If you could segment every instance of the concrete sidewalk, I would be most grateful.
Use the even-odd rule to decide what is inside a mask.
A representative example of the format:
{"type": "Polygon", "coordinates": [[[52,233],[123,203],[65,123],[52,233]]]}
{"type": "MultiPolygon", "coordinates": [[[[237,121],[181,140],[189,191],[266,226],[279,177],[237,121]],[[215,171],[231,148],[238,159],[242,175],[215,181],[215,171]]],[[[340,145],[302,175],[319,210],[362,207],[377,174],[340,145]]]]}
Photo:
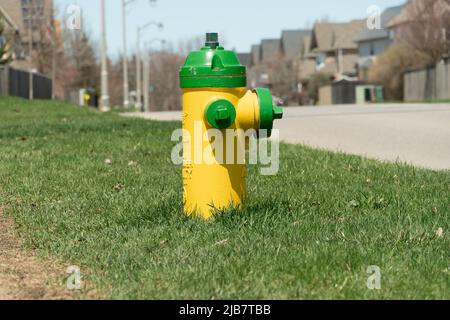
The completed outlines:
{"type": "MultiPolygon", "coordinates": [[[[381,160],[406,162],[416,166],[440,170],[445,169],[450,169],[450,104],[379,104],[366,106],[347,105],[343,106],[309,107],[286,107],[284,119],[276,122],[275,128],[280,130],[280,138],[285,142],[302,144],[313,147],[359,155],[381,160]]],[[[155,120],[166,121],[181,120],[181,112],[137,113],[123,114],[124,116],[139,117],[155,120]]]]}

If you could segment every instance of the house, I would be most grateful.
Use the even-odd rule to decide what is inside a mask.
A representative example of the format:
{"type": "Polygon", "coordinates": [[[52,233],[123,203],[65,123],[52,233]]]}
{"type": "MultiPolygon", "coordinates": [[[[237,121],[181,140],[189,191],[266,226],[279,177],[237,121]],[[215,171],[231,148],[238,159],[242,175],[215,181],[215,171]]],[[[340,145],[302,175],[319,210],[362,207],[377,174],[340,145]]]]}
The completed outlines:
{"type": "Polygon", "coordinates": [[[281,40],[279,39],[264,39],[261,41],[260,50],[260,60],[262,63],[266,63],[276,61],[282,58],[281,45],[281,40]]]}
{"type": "Polygon", "coordinates": [[[42,40],[42,33],[40,29],[50,24],[53,19],[53,0],[0,0],[0,16],[5,22],[5,32],[8,34],[14,61],[13,64],[22,69],[29,69],[29,61],[25,61],[29,54],[30,25],[32,30],[32,45],[34,49],[42,40]],[[29,20],[31,14],[33,18],[29,20]]]}
{"type": "Polygon", "coordinates": [[[370,29],[366,26],[362,32],[354,39],[358,46],[358,61],[359,79],[363,80],[367,80],[368,76],[368,70],[375,60],[377,56],[385,51],[394,41],[394,31],[388,26],[392,21],[400,15],[405,5],[401,5],[386,9],[381,15],[380,20],[380,25],[381,29],[370,29]]]}
{"type": "Polygon", "coordinates": [[[274,71],[277,67],[282,59],[281,44],[281,39],[263,39],[259,45],[252,46],[252,54],[251,52],[252,60],[251,67],[248,73],[249,82],[252,87],[263,86],[268,87],[272,87],[273,80],[272,78],[274,71]]]}
{"type": "Polygon", "coordinates": [[[312,30],[283,30],[281,37],[281,47],[280,49],[284,58],[287,60],[295,60],[299,58],[303,54],[304,50],[305,42],[304,40],[310,36],[312,30]]]}
{"type": "Polygon", "coordinates": [[[275,94],[287,100],[293,100],[298,101],[297,97],[299,85],[299,79],[300,59],[308,48],[305,48],[305,39],[310,36],[312,30],[286,30],[282,31],[280,39],[263,39],[259,45],[252,46],[251,53],[251,67],[249,70],[249,83],[253,86],[265,86],[271,88],[275,94]]]}
{"type": "Polygon", "coordinates": [[[353,77],[357,76],[358,47],[354,40],[364,29],[366,25],[366,19],[361,20],[354,20],[350,22],[341,23],[319,22],[315,24],[312,32],[310,44],[310,51],[308,55],[308,59],[315,60],[316,72],[326,73],[333,75],[338,79],[353,77]]]}
{"type": "Polygon", "coordinates": [[[251,66],[253,66],[259,64],[261,59],[260,58],[261,48],[260,50],[260,45],[252,45],[251,50],[251,66]]]}
{"type": "Polygon", "coordinates": [[[298,73],[298,78],[301,83],[305,84],[316,71],[316,64],[315,59],[311,59],[310,49],[311,39],[311,31],[310,34],[304,37],[303,42],[302,50],[299,59],[297,59],[297,64],[296,69],[298,73]]]}
{"type": "Polygon", "coordinates": [[[237,56],[241,64],[247,67],[248,68],[252,67],[251,66],[252,59],[252,55],[249,53],[237,53],[237,56]]]}
{"type": "Polygon", "coordinates": [[[309,78],[315,71],[315,64],[308,59],[304,59],[309,53],[310,44],[311,36],[311,30],[286,30],[282,32],[281,43],[281,50],[284,58],[288,61],[292,62],[292,67],[295,71],[297,73],[296,77],[300,83],[309,78]]]}

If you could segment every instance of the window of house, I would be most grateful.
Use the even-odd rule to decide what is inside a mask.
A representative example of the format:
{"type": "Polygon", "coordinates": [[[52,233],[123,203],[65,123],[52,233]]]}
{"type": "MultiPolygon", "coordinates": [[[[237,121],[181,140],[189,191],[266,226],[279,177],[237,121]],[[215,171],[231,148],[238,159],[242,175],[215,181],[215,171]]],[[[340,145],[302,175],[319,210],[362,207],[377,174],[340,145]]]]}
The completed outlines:
{"type": "Polygon", "coordinates": [[[24,23],[28,23],[30,18],[33,20],[40,19],[44,14],[45,0],[21,0],[22,15],[24,23]]]}
{"type": "Polygon", "coordinates": [[[316,65],[318,66],[324,64],[326,59],[326,55],[323,53],[319,53],[316,57],[316,65]]]}
{"type": "Polygon", "coordinates": [[[371,56],[375,55],[375,48],[374,43],[370,43],[370,54],[371,56]]]}
{"type": "Polygon", "coordinates": [[[391,29],[390,31],[389,29],[389,39],[393,40],[395,37],[395,31],[391,29]]]}

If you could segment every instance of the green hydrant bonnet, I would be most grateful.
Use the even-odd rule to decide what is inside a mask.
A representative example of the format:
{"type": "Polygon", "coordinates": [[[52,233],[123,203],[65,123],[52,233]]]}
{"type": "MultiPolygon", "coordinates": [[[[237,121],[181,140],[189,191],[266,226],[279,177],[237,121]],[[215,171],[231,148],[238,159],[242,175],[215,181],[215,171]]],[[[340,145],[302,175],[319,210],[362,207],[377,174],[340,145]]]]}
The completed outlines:
{"type": "Polygon", "coordinates": [[[218,41],[217,33],[208,33],[205,46],[199,51],[194,51],[189,54],[184,65],[180,69],[180,88],[223,87],[246,87],[247,83],[245,66],[241,65],[237,56],[233,51],[229,51],[220,46],[218,41]]]}

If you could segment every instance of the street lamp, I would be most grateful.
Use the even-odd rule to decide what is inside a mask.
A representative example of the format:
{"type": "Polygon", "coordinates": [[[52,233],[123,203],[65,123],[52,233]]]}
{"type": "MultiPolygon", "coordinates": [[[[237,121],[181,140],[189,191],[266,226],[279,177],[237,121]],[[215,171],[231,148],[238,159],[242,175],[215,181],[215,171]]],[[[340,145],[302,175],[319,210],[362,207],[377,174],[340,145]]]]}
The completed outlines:
{"type": "MultiPolygon", "coordinates": [[[[124,101],[123,103],[125,108],[128,108],[130,103],[129,98],[129,88],[128,65],[127,42],[127,29],[126,10],[127,6],[135,2],[137,0],[122,0],[122,5],[123,39],[123,79],[124,101]]],[[[156,4],[157,0],[149,0],[150,5],[156,4]]]]}
{"type": "Polygon", "coordinates": [[[142,111],[142,104],[141,77],[141,55],[140,50],[141,32],[148,28],[152,26],[156,26],[160,29],[162,29],[164,24],[157,22],[152,21],[148,23],[137,28],[137,41],[136,64],[136,108],[140,111],[142,111]]]}
{"type": "Polygon", "coordinates": [[[143,87],[142,85],[144,92],[144,106],[143,110],[148,112],[150,111],[149,98],[149,87],[150,67],[151,49],[151,45],[155,42],[160,42],[162,46],[163,45],[167,42],[163,39],[159,38],[155,38],[145,43],[145,47],[148,49],[146,53],[146,56],[144,60],[144,68],[143,87]]]}

